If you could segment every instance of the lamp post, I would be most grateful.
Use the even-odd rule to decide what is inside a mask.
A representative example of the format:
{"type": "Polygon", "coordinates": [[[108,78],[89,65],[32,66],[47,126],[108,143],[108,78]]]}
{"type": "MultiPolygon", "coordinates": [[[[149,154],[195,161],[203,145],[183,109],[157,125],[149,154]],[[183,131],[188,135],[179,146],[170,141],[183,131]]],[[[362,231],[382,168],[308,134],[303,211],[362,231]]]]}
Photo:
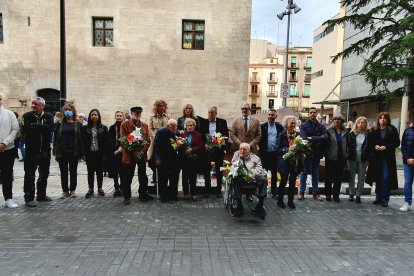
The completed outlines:
{"type": "Polygon", "coordinates": [[[60,107],[61,107],[65,104],[66,98],[66,50],[65,29],[65,0],[60,0],[60,107]]]}
{"type": "MultiPolygon", "coordinates": [[[[287,84],[288,70],[288,53],[289,45],[290,25],[290,21],[291,11],[292,9],[295,14],[298,13],[301,9],[301,8],[295,4],[294,5],[293,0],[288,0],[288,6],[287,6],[285,11],[277,15],[277,17],[281,20],[283,20],[283,18],[286,14],[288,16],[287,31],[286,49],[284,67],[284,83],[287,84]]],[[[286,98],[283,98],[282,104],[284,108],[285,106],[286,108],[286,98]]]]}

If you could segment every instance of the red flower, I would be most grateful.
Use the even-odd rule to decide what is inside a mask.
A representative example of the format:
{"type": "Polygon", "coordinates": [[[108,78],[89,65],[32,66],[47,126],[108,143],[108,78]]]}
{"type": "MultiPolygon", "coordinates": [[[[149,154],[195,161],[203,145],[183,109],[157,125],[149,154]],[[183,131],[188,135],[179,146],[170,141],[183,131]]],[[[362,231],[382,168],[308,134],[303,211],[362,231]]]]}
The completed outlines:
{"type": "Polygon", "coordinates": [[[127,137],[128,142],[133,142],[135,139],[136,138],[132,135],[130,133],[127,137]]]}

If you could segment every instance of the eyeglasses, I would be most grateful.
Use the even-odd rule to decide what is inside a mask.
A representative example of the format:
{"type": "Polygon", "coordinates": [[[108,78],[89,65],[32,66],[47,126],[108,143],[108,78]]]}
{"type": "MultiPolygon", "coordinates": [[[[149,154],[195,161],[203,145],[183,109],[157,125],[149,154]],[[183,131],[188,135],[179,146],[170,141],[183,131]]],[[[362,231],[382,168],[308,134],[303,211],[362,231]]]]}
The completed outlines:
{"type": "Polygon", "coordinates": [[[251,108],[241,108],[241,110],[249,110],[251,108]]]}

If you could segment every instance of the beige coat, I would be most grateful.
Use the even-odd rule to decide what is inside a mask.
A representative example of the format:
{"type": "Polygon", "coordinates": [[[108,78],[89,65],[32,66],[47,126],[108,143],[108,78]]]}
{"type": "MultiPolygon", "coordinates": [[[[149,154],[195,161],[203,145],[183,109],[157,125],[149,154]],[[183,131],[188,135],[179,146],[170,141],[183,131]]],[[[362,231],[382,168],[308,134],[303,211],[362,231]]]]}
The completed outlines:
{"type": "Polygon", "coordinates": [[[153,154],[154,142],[155,137],[158,130],[159,129],[165,126],[166,128],[168,120],[172,117],[168,114],[163,114],[161,117],[157,116],[151,116],[149,123],[149,132],[151,143],[147,153],[148,160],[150,160],[153,154]]]}
{"type": "MultiPolygon", "coordinates": [[[[266,176],[267,174],[267,172],[262,166],[260,158],[256,155],[252,153],[250,153],[248,157],[244,160],[246,168],[254,173],[254,175],[259,175],[266,176]]],[[[240,155],[238,151],[236,152],[235,152],[232,159],[232,163],[236,162],[237,161],[241,161],[240,155]]]]}
{"type": "Polygon", "coordinates": [[[250,116],[250,124],[246,134],[244,130],[244,126],[243,117],[235,118],[233,122],[231,127],[230,136],[233,142],[233,150],[238,150],[240,144],[244,142],[249,143],[251,147],[251,151],[254,153],[258,153],[258,144],[260,140],[261,136],[261,129],[260,122],[257,118],[250,116]]]}

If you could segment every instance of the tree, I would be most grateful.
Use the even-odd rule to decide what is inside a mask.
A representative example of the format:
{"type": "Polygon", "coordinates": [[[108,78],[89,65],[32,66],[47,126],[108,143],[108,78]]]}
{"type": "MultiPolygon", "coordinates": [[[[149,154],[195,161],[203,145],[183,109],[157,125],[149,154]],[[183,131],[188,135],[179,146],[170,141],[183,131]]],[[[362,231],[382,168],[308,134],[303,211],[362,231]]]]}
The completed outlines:
{"type": "Polygon", "coordinates": [[[364,76],[365,81],[371,85],[371,93],[384,96],[388,101],[405,93],[409,96],[409,113],[410,121],[414,122],[414,1],[410,0],[342,0],[341,5],[347,8],[347,14],[340,18],[329,20],[324,23],[329,28],[339,24],[343,25],[348,24],[357,31],[365,31],[368,35],[348,47],[333,57],[332,62],[336,62],[340,58],[344,59],[352,55],[363,55],[367,56],[359,73],[364,76]],[[396,89],[391,90],[389,84],[397,81],[402,81],[404,84],[396,89]]]}

